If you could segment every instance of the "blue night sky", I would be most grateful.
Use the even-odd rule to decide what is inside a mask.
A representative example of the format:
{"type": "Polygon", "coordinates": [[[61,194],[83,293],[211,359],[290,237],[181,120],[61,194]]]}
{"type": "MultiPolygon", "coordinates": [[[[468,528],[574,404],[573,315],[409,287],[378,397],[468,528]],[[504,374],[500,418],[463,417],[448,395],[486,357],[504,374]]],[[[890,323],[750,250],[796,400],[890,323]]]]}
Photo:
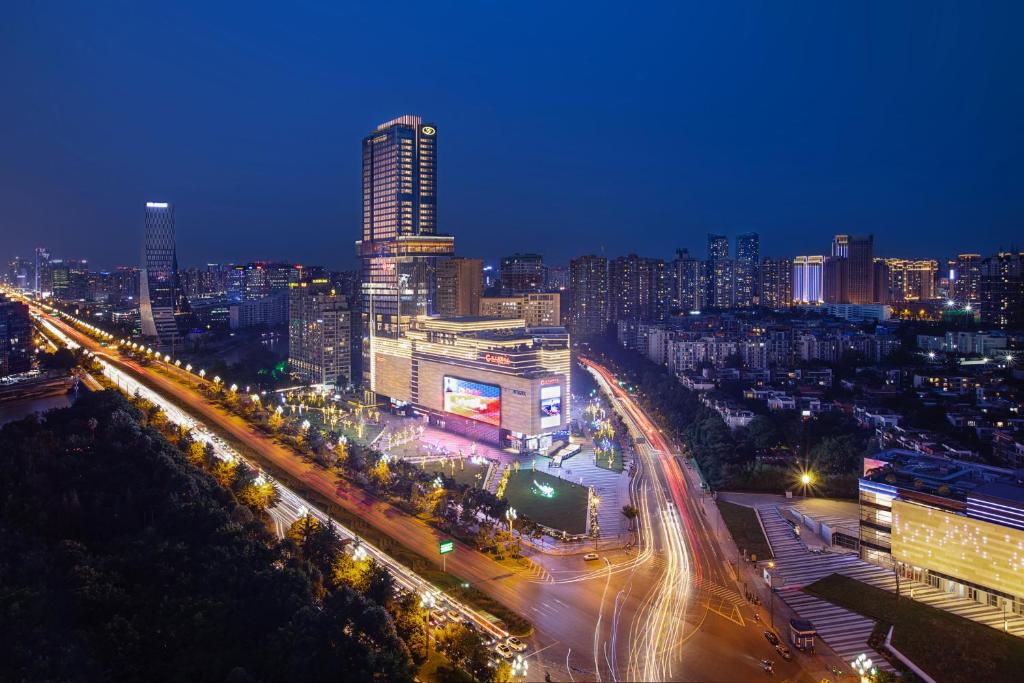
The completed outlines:
{"type": "Polygon", "coordinates": [[[678,245],[703,255],[705,232],[759,231],[764,255],[824,253],[835,232],[873,232],[880,255],[938,257],[1023,244],[1024,42],[1019,38],[1024,2],[818,3],[799,2],[535,3],[518,2],[388,3],[33,2],[6,3],[0,30],[0,131],[0,256],[5,259],[43,243],[59,256],[84,257],[102,266],[137,262],[144,200],[176,202],[180,263],[281,258],[336,267],[351,266],[360,223],[360,141],[376,124],[404,113],[418,113],[439,126],[439,212],[441,229],[455,235],[459,254],[492,258],[517,251],[541,251],[554,264],[591,251],[670,257],[678,245]]]}

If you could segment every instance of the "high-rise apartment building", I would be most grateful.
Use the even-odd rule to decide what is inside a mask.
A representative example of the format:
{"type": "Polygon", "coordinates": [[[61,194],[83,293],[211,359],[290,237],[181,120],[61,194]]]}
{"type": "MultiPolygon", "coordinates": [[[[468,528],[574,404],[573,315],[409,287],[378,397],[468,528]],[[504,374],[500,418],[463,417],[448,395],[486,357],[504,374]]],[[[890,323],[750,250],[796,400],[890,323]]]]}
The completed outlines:
{"type": "Polygon", "coordinates": [[[603,256],[587,255],[571,260],[569,268],[569,289],[570,295],[569,330],[573,338],[580,339],[604,335],[609,324],[609,276],[607,259],[603,256]]]}
{"type": "Polygon", "coordinates": [[[31,341],[31,322],[28,306],[21,302],[11,300],[0,294],[0,376],[27,371],[31,369],[32,346],[31,341]]]}
{"type": "Polygon", "coordinates": [[[332,289],[326,279],[311,280],[289,284],[288,324],[289,328],[289,371],[305,383],[344,386],[352,379],[351,314],[346,298],[332,289]]]}
{"type": "Polygon", "coordinates": [[[557,327],[561,325],[560,302],[560,293],[529,293],[525,294],[497,297],[484,297],[480,299],[480,315],[508,319],[520,319],[525,321],[526,327],[530,328],[545,327],[557,327]]]}
{"type": "Polygon", "coordinates": [[[729,258],[729,244],[728,237],[724,235],[709,234],[707,236],[707,260],[711,261],[729,258]]]}
{"type": "Polygon", "coordinates": [[[547,277],[545,289],[550,292],[563,291],[567,291],[569,284],[569,276],[568,269],[564,266],[548,266],[546,269],[546,275],[547,277]]]}
{"type": "Polygon", "coordinates": [[[885,268],[879,270],[879,274],[884,272],[888,277],[886,289],[888,297],[887,303],[924,302],[931,301],[936,298],[936,291],[935,282],[939,264],[934,260],[921,260],[889,258],[884,260],[885,268]]]}
{"type": "Polygon", "coordinates": [[[760,266],[759,291],[759,302],[761,306],[772,309],[789,308],[793,302],[793,262],[788,259],[776,259],[764,258],[760,266]]]}
{"type": "Polygon", "coordinates": [[[757,303],[759,278],[758,273],[760,257],[759,246],[759,235],[755,232],[740,234],[736,239],[736,246],[734,274],[735,282],[734,288],[735,296],[735,306],[742,308],[752,307],[757,303]]]}
{"type": "Polygon", "coordinates": [[[849,235],[841,234],[834,237],[832,251],[832,257],[847,258],[848,264],[846,277],[848,281],[845,289],[850,303],[859,304],[872,303],[874,291],[873,286],[874,265],[873,256],[873,235],[849,235]]]}
{"type": "Polygon", "coordinates": [[[501,258],[500,275],[502,289],[507,293],[523,293],[539,291],[545,286],[545,270],[542,256],[538,254],[517,254],[501,258]]]}
{"type": "Polygon", "coordinates": [[[1024,253],[1002,252],[983,260],[981,268],[980,288],[980,301],[982,320],[1003,328],[1024,326],[1024,253]]]}
{"type": "Polygon", "coordinates": [[[674,304],[683,311],[700,311],[706,307],[707,281],[707,266],[705,261],[690,256],[686,249],[677,249],[677,258],[672,262],[670,284],[674,304]]]}
{"type": "Polygon", "coordinates": [[[634,254],[613,259],[609,266],[609,285],[610,319],[660,320],[667,314],[668,302],[668,291],[664,260],[641,257],[634,254]]]}
{"type": "Polygon", "coordinates": [[[363,222],[361,239],[356,242],[356,248],[363,265],[361,306],[364,328],[363,359],[363,378],[369,390],[375,390],[374,364],[370,362],[374,341],[377,337],[398,339],[407,331],[416,316],[433,314],[436,260],[454,253],[454,238],[437,233],[437,129],[435,125],[423,123],[421,117],[406,115],[384,123],[363,139],[362,158],[363,222]]]}
{"type": "Polygon", "coordinates": [[[959,254],[956,259],[953,274],[953,293],[955,300],[963,304],[976,303],[980,301],[981,293],[982,259],[981,254],[959,254]]]}
{"type": "Polygon", "coordinates": [[[711,305],[715,308],[725,309],[736,307],[736,262],[727,258],[711,260],[709,264],[712,287],[711,305]]]}
{"type": "Polygon", "coordinates": [[[437,266],[436,284],[437,288],[435,310],[437,314],[447,317],[475,316],[480,314],[480,304],[483,285],[483,261],[479,259],[454,257],[439,262],[437,266]]]}
{"type": "Polygon", "coordinates": [[[849,289],[849,258],[840,256],[829,256],[824,258],[822,273],[822,297],[825,303],[836,304],[845,304],[850,303],[849,289]]]}
{"type": "Polygon", "coordinates": [[[824,256],[815,255],[813,256],[796,256],[793,261],[793,302],[799,304],[823,304],[823,270],[824,256]]]}
{"type": "Polygon", "coordinates": [[[154,339],[162,346],[172,345],[180,339],[179,320],[177,316],[184,312],[184,299],[180,287],[176,254],[174,209],[171,204],[164,202],[147,202],[145,206],[145,228],[142,270],[140,277],[140,312],[142,335],[154,339]]]}

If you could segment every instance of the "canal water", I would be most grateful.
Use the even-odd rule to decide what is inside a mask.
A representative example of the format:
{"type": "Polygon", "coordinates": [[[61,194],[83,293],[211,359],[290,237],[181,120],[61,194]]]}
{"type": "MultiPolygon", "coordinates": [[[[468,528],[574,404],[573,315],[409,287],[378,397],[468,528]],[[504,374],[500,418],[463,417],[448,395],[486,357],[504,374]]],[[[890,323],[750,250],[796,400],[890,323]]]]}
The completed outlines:
{"type": "Polygon", "coordinates": [[[15,421],[22,419],[34,413],[46,412],[52,409],[69,407],[76,397],[76,392],[66,394],[37,398],[7,401],[0,404],[0,426],[15,421]]]}

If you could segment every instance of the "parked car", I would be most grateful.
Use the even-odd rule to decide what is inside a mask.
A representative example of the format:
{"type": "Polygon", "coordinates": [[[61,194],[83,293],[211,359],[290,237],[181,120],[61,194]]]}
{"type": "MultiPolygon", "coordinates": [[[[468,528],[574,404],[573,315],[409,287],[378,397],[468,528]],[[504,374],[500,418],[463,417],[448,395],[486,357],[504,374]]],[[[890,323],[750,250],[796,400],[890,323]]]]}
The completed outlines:
{"type": "Polygon", "coordinates": [[[778,636],[772,631],[766,630],[764,632],[764,636],[768,641],[771,645],[776,646],[780,643],[778,636]]]}
{"type": "Polygon", "coordinates": [[[599,559],[599,555],[594,552],[584,554],[583,559],[586,561],[595,561],[599,559]]]}
{"type": "Polygon", "coordinates": [[[791,651],[785,646],[780,643],[780,644],[775,645],[775,649],[782,658],[786,661],[791,661],[792,657],[791,651]]]}
{"type": "Polygon", "coordinates": [[[513,651],[506,643],[500,643],[496,646],[495,650],[499,655],[505,659],[511,659],[513,655],[513,651]]]}

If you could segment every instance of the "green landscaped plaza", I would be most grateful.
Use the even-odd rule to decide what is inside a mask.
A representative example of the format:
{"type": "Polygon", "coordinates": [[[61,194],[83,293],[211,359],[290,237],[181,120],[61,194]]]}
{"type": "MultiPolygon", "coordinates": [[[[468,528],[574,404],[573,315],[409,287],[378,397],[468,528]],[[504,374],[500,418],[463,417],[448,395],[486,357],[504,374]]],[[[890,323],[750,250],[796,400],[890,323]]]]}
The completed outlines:
{"type": "Polygon", "coordinates": [[[425,471],[433,473],[442,473],[459,484],[463,484],[477,488],[483,488],[487,468],[486,464],[474,464],[469,459],[453,458],[429,461],[424,461],[421,465],[425,471]]]}
{"type": "Polygon", "coordinates": [[[524,468],[511,472],[505,489],[505,499],[521,514],[542,525],[555,529],[563,530],[571,534],[583,534],[586,530],[586,525],[588,498],[588,488],[553,476],[541,471],[524,468]],[[550,487],[550,497],[546,496],[544,487],[550,487]]]}
{"type": "Polygon", "coordinates": [[[597,467],[608,470],[621,473],[624,468],[623,455],[621,449],[614,447],[610,452],[604,451],[595,454],[595,458],[594,463],[597,467]]]}

